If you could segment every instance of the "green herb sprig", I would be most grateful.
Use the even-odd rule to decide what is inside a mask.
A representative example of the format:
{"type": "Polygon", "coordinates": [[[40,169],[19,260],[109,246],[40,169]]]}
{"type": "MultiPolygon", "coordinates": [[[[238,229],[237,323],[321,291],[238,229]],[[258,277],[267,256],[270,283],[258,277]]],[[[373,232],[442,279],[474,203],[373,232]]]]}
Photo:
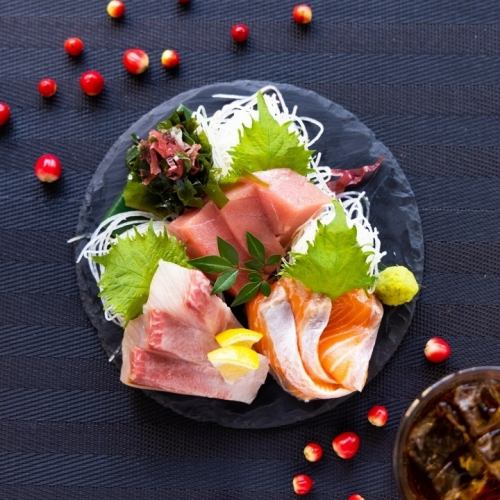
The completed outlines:
{"type": "Polygon", "coordinates": [[[266,278],[264,269],[269,266],[276,266],[281,260],[281,255],[272,255],[266,259],[264,246],[262,242],[248,231],[246,237],[247,249],[251,259],[240,265],[238,252],[232,244],[217,236],[218,255],[207,256],[189,260],[189,264],[206,273],[219,275],[213,285],[212,294],[216,294],[230,289],[235,283],[240,271],[248,272],[248,282],[241,289],[231,304],[231,308],[247,302],[260,292],[267,296],[271,293],[271,288],[266,278]]]}

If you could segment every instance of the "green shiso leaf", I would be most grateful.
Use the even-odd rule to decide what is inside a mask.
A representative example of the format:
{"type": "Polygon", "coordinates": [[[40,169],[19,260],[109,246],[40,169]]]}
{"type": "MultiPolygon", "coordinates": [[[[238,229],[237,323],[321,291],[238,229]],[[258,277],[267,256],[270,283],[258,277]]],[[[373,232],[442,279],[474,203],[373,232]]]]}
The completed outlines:
{"type": "Polygon", "coordinates": [[[373,286],[375,278],[369,275],[369,266],[366,261],[369,252],[363,251],[357,241],[357,231],[355,227],[349,228],[344,209],[339,201],[334,201],[335,217],[333,221],[326,225],[320,224],[313,242],[308,244],[308,251],[304,254],[292,252],[290,263],[286,263],[282,271],[282,275],[296,279],[312,291],[324,294],[334,299],[353,289],[361,288],[366,289],[373,286]]]}
{"type": "Polygon", "coordinates": [[[100,295],[106,307],[123,317],[126,322],[136,317],[142,313],[142,307],[147,300],[151,281],[161,260],[170,262],[190,268],[184,245],[164,230],[157,235],[151,224],[142,235],[135,227],[131,234],[117,239],[106,255],[94,257],[94,261],[105,267],[99,283],[101,291],[100,295]]]}
{"type": "Polygon", "coordinates": [[[251,176],[253,172],[277,168],[288,168],[302,175],[309,174],[309,162],[313,152],[307,149],[300,141],[297,133],[289,130],[290,122],[279,124],[271,114],[265,102],[263,95],[259,92],[257,96],[257,102],[259,118],[253,121],[250,127],[244,127],[240,134],[240,142],[229,151],[232,158],[232,166],[228,174],[222,179],[221,183],[233,183],[243,177],[251,176]]]}

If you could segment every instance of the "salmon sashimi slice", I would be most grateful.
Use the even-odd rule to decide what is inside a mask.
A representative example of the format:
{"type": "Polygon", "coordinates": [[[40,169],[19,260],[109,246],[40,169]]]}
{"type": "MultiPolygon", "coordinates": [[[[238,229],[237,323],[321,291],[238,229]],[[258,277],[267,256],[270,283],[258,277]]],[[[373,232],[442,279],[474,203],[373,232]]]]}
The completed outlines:
{"type": "Polygon", "coordinates": [[[124,384],[138,388],[165,391],[179,394],[199,396],[242,402],[249,404],[254,400],[260,387],[265,381],[268,371],[268,360],[263,356],[259,356],[260,360],[259,369],[250,372],[239,379],[233,384],[227,384],[217,370],[208,363],[196,364],[174,357],[170,357],[147,351],[139,347],[134,347],[127,354],[122,367],[121,380],[124,384]]]}
{"type": "Polygon", "coordinates": [[[333,301],[331,314],[327,325],[321,337],[318,350],[321,363],[327,373],[340,384],[359,391],[364,387],[367,378],[369,362],[372,354],[383,313],[383,306],[374,294],[370,294],[363,290],[354,290],[345,294],[333,301]]]}
{"type": "Polygon", "coordinates": [[[331,198],[310,182],[303,176],[287,168],[280,168],[257,172],[253,174],[269,186],[267,187],[258,186],[258,191],[261,201],[274,234],[278,237],[283,246],[287,247],[294,232],[309,219],[322,207],[331,202],[331,198]]]}
{"type": "Polygon", "coordinates": [[[219,210],[213,202],[209,201],[201,209],[192,211],[181,215],[169,224],[168,231],[179,239],[185,243],[188,254],[191,258],[195,258],[210,255],[218,255],[217,236],[223,239],[235,247],[242,261],[247,260],[249,256],[245,246],[240,245],[221,215],[219,210]]]}
{"type": "Polygon", "coordinates": [[[248,305],[247,310],[250,329],[261,332],[264,336],[259,345],[262,352],[268,357],[272,372],[283,388],[301,400],[308,401],[312,399],[328,399],[343,396],[351,392],[338,384],[330,384],[314,380],[308,374],[303,364],[298,347],[295,321],[292,309],[285,290],[278,282],[273,287],[271,295],[267,298],[260,296],[255,299],[248,305]]]}
{"type": "Polygon", "coordinates": [[[217,333],[225,329],[239,326],[238,322],[225,302],[215,295],[211,295],[211,285],[209,280],[201,271],[187,268],[165,261],[160,261],[158,268],[151,282],[149,296],[144,308],[145,312],[154,310],[163,312],[180,319],[188,325],[203,332],[208,336],[212,337],[217,333]]]}
{"type": "Polygon", "coordinates": [[[251,233],[262,242],[266,250],[266,257],[277,254],[284,255],[284,250],[278,239],[274,234],[258,193],[259,188],[256,184],[250,183],[238,185],[232,188],[225,193],[229,201],[220,211],[223,218],[238,243],[245,248],[247,247],[247,232],[251,233]]]}
{"type": "Polygon", "coordinates": [[[330,384],[338,382],[325,371],[319,357],[318,346],[320,338],[329,321],[332,305],[332,301],[325,295],[313,292],[304,287],[299,281],[287,278],[282,278],[279,282],[284,288],[291,306],[294,317],[297,333],[297,338],[300,354],[305,368],[309,375],[315,380],[330,384]]]}

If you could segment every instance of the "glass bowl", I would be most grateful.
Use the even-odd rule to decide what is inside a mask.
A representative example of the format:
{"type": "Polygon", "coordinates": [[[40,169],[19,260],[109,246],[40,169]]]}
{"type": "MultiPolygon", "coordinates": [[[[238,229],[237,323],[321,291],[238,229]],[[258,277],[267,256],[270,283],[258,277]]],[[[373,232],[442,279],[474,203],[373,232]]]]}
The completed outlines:
{"type": "Polygon", "coordinates": [[[402,495],[407,500],[420,500],[423,496],[418,496],[410,486],[409,469],[409,461],[405,453],[406,446],[409,434],[415,423],[419,421],[422,416],[429,411],[429,407],[432,401],[439,396],[452,390],[457,386],[462,384],[488,380],[495,380],[500,382],[500,367],[490,366],[476,367],[462,370],[444,377],[426,389],[413,401],[404,414],[397,434],[393,456],[393,466],[395,477],[402,495]]]}

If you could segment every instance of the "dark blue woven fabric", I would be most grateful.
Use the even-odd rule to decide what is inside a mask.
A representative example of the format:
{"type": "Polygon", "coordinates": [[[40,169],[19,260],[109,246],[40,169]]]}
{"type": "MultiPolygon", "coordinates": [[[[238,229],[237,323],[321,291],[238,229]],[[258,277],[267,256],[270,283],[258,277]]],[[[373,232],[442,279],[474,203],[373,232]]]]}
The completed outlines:
{"type": "Polygon", "coordinates": [[[12,104],[13,122],[0,133],[0,499],[292,499],[291,478],[297,472],[311,473],[317,481],[313,498],[342,500],[355,491],[372,500],[398,499],[391,468],[391,449],[401,414],[420,390],[446,373],[472,366],[500,363],[500,3],[495,0],[314,0],[314,25],[304,30],[290,22],[291,0],[193,0],[191,9],[181,9],[175,0],[127,0],[127,19],[115,23],[105,16],[105,0],[0,0],[0,99],[12,104]],[[141,394],[120,385],[115,368],[109,365],[79,302],[70,247],[65,242],[73,233],[84,190],[98,163],[117,136],[146,111],[179,92],[206,83],[246,78],[287,82],[315,90],[359,115],[395,153],[416,191],[426,238],[426,276],[414,322],[400,349],[382,373],[363,391],[333,412],[294,427],[262,431],[237,431],[189,421],[164,409],[141,394]],[[343,430],[356,430],[362,437],[361,453],[352,461],[343,462],[328,451],[320,464],[306,464],[301,452],[306,441],[317,440],[328,449],[331,438],[343,430]],[[58,186],[42,187],[31,174],[35,157],[46,151],[59,154],[66,170],[58,186]],[[121,50],[136,45],[150,52],[151,71],[139,79],[128,76],[121,66],[121,50]],[[448,363],[434,367],[426,363],[421,352],[428,336],[441,335],[450,340],[455,354],[448,363]],[[106,93],[95,99],[84,98],[77,85],[78,74],[91,67],[103,71],[107,81],[106,93]],[[375,403],[388,405],[391,415],[388,427],[374,430],[366,421],[366,410],[375,403]],[[159,65],[161,50],[175,46],[182,53],[182,67],[177,74],[166,73],[159,65]],[[247,21],[253,34],[247,47],[235,48],[228,34],[234,21],[247,21]],[[60,91],[50,103],[37,96],[35,83],[45,75],[58,79],[60,91]],[[61,45],[70,34],[83,37],[87,48],[81,60],[69,60],[61,45]]]}

